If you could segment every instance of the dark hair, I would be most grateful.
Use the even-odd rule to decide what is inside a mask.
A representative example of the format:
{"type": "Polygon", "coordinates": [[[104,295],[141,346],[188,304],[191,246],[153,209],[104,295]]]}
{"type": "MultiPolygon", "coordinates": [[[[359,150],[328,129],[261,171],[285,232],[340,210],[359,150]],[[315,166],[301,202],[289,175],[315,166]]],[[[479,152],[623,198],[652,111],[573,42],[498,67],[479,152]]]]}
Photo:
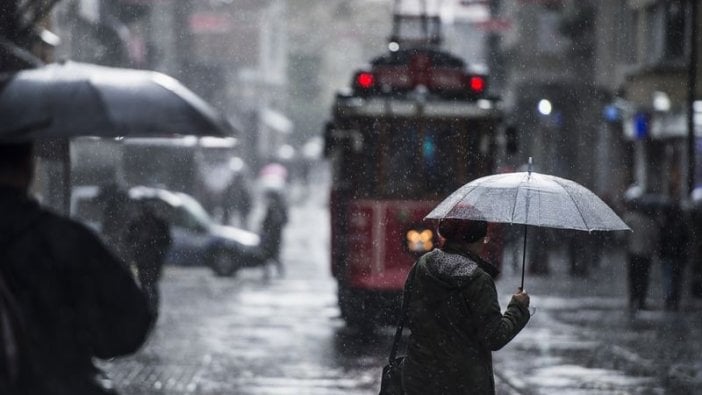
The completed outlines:
{"type": "Polygon", "coordinates": [[[452,241],[461,241],[470,243],[478,241],[487,235],[487,229],[488,225],[486,221],[476,220],[444,219],[440,221],[437,231],[440,235],[447,240],[452,241]]]}
{"type": "Polygon", "coordinates": [[[0,142],[0,169],[7,170],[16,170],[24,168],[33,155],[33,145],[31,142],[15,143],[10,143],[0,142]]]}

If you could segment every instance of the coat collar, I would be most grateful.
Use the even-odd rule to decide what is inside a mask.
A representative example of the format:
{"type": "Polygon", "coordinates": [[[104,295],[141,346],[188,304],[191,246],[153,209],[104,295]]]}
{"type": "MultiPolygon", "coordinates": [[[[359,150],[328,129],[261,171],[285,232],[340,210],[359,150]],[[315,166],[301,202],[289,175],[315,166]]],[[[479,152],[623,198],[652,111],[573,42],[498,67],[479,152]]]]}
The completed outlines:
{"type": "Polygon", "coordinates": [[[468,250],[465,246],[461,244],[451,243],[447,243],[443,249],[444,252],[458,254],[467,258],[475,262],[481,269],[487,273],[494,279],[500,272],[498,268],[478,255],[468,250]]]}

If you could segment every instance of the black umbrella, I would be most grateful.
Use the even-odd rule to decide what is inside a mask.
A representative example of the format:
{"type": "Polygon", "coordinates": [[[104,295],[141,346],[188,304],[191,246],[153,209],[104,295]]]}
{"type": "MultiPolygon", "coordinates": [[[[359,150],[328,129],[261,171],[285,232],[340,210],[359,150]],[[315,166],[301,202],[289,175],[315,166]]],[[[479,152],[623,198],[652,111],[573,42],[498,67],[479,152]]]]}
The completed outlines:
{"type": "Polygon", "coordinates": [[[17,72],[0,77],[0,140],[33,140],[45,138],[67,138],[79,136],[114,137],[137,137],[187,135],[229,136],[235,133],[231,124],[202,99],[173,78],[153,71],[113,68],[74,62],[65,62],[17,72]]]}
{"type": "Polygon", "coordinates": [[[63,209],[67,213],[70,194],[70,162],[68,144],[54,145],[54,141],[83,136],[106,137],[170,137],[176,135],[230,136],[236,133],[231,124],[201,98],[171,77],[152,71],[114,68],[75,62],[64,62],[0,75],[0,142],[32,141],[37,140],[51,141],[55,147],[62,147],[60,156],[63,163],[63,209]]]}

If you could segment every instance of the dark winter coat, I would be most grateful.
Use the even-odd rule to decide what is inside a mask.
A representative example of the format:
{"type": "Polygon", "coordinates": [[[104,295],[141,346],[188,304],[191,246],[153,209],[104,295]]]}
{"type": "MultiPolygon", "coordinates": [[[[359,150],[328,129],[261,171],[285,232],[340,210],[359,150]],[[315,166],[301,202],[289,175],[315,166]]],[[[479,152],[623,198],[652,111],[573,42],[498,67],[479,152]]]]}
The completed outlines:
{"type": "Polygon", "coordinates": [[[406,292],[411,288],[408,316],[408,325],[411,330],[408,351],[403,370],[403,383],[407,394],[495,394],[491,352],[504,347],[529,321],[529,311],[513,299],[509,304],[505,315],[501,313],[495,286],[488,264],[475,256],[447,248],[444,250],[437,249],[424,255],[418,260],[413,278],[409,278],[405,287],[406,292]]]}
{"type": "Polygon", "coordinates": [[[688,252],[688,243],[690,239],[688,227],[683,214],[681,210],[677,208],[670,208],[665,214],[663,224],[660,233],[660,254],[661,258],[665,258],[670,260],[675,264],[679,265],[684,263],[687,258],[688,252]]]}
{"type": "Polygon", "coordinates": [[[144,341],[154,318],[149,312],[145,297],[122,262],[115,258],[92,232],[81,224],[46,211],[20,191],[5,188],[0,190],[0,242],[6,246],[0,251],[0,268],[8,286],[16,298],[22,315],[28,347],[20,352],[30,355],[31,366],[25,368],[34,374],[24,393],[48,395],[110,394],[94,382],[99,370],[93,365],[92,357],[109,358],[128,354],[137,350],[144,341]]]}

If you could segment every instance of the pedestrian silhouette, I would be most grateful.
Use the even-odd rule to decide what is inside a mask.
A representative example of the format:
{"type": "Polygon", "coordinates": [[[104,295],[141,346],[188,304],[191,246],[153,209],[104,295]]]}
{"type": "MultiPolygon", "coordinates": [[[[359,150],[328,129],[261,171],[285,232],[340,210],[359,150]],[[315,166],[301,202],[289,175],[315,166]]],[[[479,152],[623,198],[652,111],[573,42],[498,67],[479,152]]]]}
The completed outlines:
{"type": "Polygon", "coordinates": [[[530,227],[528,235],[529,241],[527,246],[528,262],[527,268],[528,268],[530,274],[541,275],[548,275],[550,271],[548,257],[548,253],[551,248],[552,240],[551,230],[537,227],[530,227]]]}
{"type": "MultiPolygon", "coordinates": [[[[139,288],[127,266],[110,252],[93,232],[78,222],[55,214],[40,207],[28,194],[33,174],[32,143],[13,144],[0,143],[0,228],[0,255],[0,273],[16,302],[21,320],[24,324],[23,333],[27,346],[21,349],[23,365],[19,366],[20,381],[17,386],[21,394],[61,395],[114,394],[108,387],[109,382],[94,363],[94,358],[111,358],[132,353],[144,343],[153,322],[153,316],[149,311],[146,296],[139,288]]],[[[7,352],[7,344],[2,350],[7,352]]]]}
{"type": "Polygon", "coordinates": [[[683,276],[684,271],[687,264],[690,237],[687,222],[683,212],[678,205],[672,204],[664,210],[660,231],[660,246],[659,253],[661,261],[662,286],[664,295],[664,306],[666,310],[676,311],[679,307],[683,276]]]}
{"type": "Polygon", "coordinates": [[[101,187],[98,199],[103,209],[102,216],[102,226],[101,233],[107,245],[120,259],[128,260],[128,253],[126,249],[124,237],[128,219],[128,204],[129,198],[127,193],[116,183],[111,183],[101,187]]]}
{"type": "Polygon", "coordinates": [[[27,358],[28,350],[26,341],[22,336],[26,329],[23,323],[20,309],[15,297],[14,297],[0,271],[0,344],[2,345],[0,357],[0,394],[4,394],[11,395],[20,394],[20,386],[23,379],[20,375],[27,375],[28,372],[22,370],[22,366],[31,366],[27,361],[22,361],[22,358],[27,358]]]}
{"type": "Polygon", "coordinates": [[[570,263],[569,274],[574,277],[588,277],[591,268],[596,266],[599,258],[598,254],[599,248],[597,244],[599,235],[598,232],[586,232],[575,230],[560,230],[558,235],[562,237],[566,246],[568,258],[570,263]]]}
{"type": "Polygon", "coordinates": [[[223,206],[224,210],[223,217],[225,223],[229,223],[244,228],[248,228],[248,219],[252,205],[250,187],[243,172],[239,172],[234,174],[233,178],[227,187],[224,192],[224,199],[223,206]]]}
{"type": "Polygon", "coordinates": [[[149,297],[150,307],[154,314],[158,313],[160,296],[158,284],[160,280],[164,261],[169,248],[172,242],[169,225],[165,220],[158,216],[152,207],[142,201],[139,205],[140,212],[129,224],[125,238],[131,260],[136,265],[140,284],[149,297]]]}
{"type": "Polygon", "coordinates": [[[260,246],[264,265],[264,275],[268,276],[270,263],[275,264],[279,276],[284,276],[284,267],[280,255],[283,229],[288,220],[287,206],[281,191],[270,189],[265,192],[267,205],[265,215],[261,228],[261,242],[260,246]]]}
{"type": "Polygon", "coordinates": [[[690,296],[697,299],[702,298],[702,187],[696,187],[691,194],[692,205],[690,210],[691,236],[691,266],[688,273],[689,281],[690,296]]]}
{"type": "Polygon", "coordinates": [[[627,210],[623,216],[623,220],[632,230],[628,236],[627,250],[628,268],[629,310],[633,312],[646,308],[646,301],[648,290],[651,261],[658,251],[659,233],[658,224],[654,218],[651,208],[643,207],[638,198],[627,201],[627,210]]]}

